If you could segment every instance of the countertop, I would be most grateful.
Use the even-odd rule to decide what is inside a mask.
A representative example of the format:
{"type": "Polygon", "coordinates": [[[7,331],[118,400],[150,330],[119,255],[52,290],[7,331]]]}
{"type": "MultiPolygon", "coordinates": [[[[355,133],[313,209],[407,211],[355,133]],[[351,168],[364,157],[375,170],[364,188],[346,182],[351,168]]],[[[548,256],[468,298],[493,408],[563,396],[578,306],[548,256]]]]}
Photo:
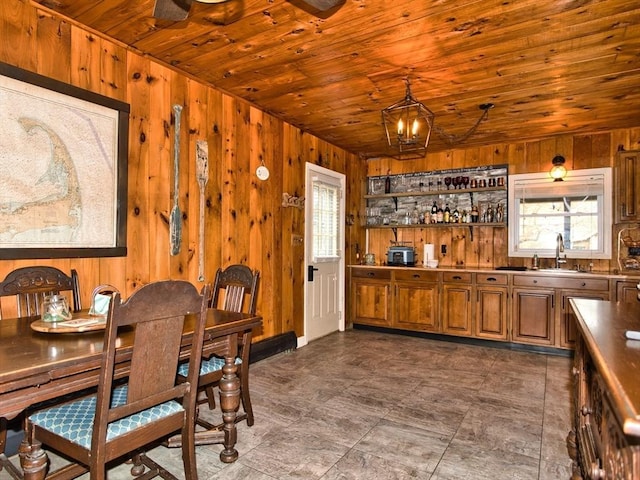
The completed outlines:
{"type": "Polygon", "coordinates": [[[543,269],[533,270],[531,269],[521,270],[486,268],[465,268],[445,267],[429,268],[421,265],[411,266],[368,265],[362,264],[351,264],[349,268],[386,269],[412,269],[424,271],[445,272],[459,272],[508,274],[541,275],[571,277],[580,276],[622,280],[636,281],[640,281],[640,271],[636,274],[631,274],[627,273],[619,274],[595,271],[591,272],[578,271],[565,269],[543,269]]]}
{"type": "Polygon", "coordinates": [[[577,317],[578,327],[589,353],[609,392],[610,397],[625,434],[640,437],[640,384],[638,380],[640,372],[640,340],[626,340],[625,330],[640,330],[640,302],[635,304],[586,299],[570,298],[570,304],[577,317]]]}

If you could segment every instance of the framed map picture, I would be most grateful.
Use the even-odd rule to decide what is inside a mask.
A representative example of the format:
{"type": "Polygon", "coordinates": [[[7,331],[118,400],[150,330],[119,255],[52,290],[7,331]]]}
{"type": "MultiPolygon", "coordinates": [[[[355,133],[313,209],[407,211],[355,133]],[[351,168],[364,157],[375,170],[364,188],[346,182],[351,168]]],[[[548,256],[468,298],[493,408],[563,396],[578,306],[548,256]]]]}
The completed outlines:
{"type": "Polygon", "coordinates": [[[129,105],[125,103],[5,64],[0,63],[0,165],[2,184],[0,191],[0,259],[118,256],[126,256],[127,165],[129,105]]]}

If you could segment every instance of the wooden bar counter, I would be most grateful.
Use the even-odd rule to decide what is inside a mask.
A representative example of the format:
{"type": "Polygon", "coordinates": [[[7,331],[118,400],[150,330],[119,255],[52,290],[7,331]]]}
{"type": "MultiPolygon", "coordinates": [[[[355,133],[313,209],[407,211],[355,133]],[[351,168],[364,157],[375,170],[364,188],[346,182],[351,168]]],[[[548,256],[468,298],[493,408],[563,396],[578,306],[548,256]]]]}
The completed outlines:
{"type": "Polygon", "coordinates": [[[627,330],[640,330],[640,302],[635,304],[597,300],[572,298],[569,303],[576,316],[578,335],[574,360],[574,399],[573,426],[567,438],[568,453],[574,461],[573,479],[640,479],[640,340],[629,340],[624,336],[627,330]]]}

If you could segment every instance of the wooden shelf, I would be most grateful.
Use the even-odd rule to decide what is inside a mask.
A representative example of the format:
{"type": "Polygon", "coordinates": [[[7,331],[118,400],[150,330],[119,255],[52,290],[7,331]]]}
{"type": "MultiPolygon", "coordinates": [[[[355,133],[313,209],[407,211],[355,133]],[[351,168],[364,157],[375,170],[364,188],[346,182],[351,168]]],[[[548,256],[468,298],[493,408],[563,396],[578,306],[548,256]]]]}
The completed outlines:
{"type": "Polygon", "coordinates": [[[495,187],[476,188],[456,189],[422,192],[423,191],[407,192],[400,192],[384,194],[377,194],[373,195],[369,194],[363,196],[366,199],[382,199],[386,198],[390,199],[408,197],[436,197],[450,195],[459,195],[459,194],[498,191],[507,191],[507,186],[497,186],[495,187]]]}
{"type": "Polygon", "coordinates": [[[447,223],[425,224],[410,224],[370,225],[365,225],[364,229],[396,229],[400,228],[405,229],[438,228],[457,227],[505,227],[508,225],[504,222],[477,222],[475,223],[447,223]]]}

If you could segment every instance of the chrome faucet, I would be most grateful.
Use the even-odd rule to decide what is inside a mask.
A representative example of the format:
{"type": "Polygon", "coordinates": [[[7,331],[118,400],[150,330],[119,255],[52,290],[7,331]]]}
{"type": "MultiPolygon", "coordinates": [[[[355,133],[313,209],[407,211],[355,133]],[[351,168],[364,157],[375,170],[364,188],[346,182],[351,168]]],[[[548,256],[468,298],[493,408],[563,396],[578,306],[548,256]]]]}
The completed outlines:
{"type": "Polygon", "coordinates": [[[558,233],[556,241],[555,269],[560,269],[560,265],[563,264],[567,263],[566,257],[563,259],[560,258],[560,253],[564,251],[564,247],[563,238],[561,233],[558,233]]]}

